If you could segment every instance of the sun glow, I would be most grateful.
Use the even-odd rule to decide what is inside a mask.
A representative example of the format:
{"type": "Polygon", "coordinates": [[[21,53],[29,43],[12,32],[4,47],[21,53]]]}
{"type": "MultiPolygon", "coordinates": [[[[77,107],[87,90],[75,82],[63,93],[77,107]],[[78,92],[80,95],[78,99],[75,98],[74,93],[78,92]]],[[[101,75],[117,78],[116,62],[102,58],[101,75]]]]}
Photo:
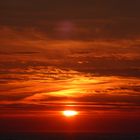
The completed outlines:
{"type": "Polygon", "coordinates": [[[63,115],[67,117],[70,117],[78,115],[78,112],[73,110],[65,110],[64,112],[63,110],[63,115]]]}

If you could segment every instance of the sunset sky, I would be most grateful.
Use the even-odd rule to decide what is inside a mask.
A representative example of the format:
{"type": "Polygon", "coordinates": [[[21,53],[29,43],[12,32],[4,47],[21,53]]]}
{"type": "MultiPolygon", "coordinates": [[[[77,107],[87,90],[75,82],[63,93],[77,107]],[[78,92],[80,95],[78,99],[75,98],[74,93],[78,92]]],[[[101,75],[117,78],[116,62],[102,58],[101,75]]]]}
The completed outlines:
{"type": "Polygon", "coordinates": [[[65,131],[72,132],[131,132],[137,133],[140,132],[140,0],[48,0],[1,0],[0,3],[0,132],[37,132],[61,132],[65,131]],[[68,110],[76,111],[75,115],[71,117],[67,117],[63,111],[68,110]]]}

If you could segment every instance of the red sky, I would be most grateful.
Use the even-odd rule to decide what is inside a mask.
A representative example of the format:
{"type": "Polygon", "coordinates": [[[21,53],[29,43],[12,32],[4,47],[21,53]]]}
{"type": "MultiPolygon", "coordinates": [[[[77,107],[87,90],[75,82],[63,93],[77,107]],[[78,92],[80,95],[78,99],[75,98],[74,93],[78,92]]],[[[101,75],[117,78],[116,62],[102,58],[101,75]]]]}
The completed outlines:
{"type": "Polygon", "coordinates": [[[85,0],[69,1],[63,0],[59,1],[55,0],[32,0],[28,1],[20,0],[6,0],[0,2],[0,92],[0,131],[15,131],[42,131],[74,131],[113,132],[140,132],[139,122],[140,124],[140,45],[140,0],[106,0],[85,0]],[[61,114],[61,111],[71,109],[79,111],[79,115],[70,120],[61,114]]]}

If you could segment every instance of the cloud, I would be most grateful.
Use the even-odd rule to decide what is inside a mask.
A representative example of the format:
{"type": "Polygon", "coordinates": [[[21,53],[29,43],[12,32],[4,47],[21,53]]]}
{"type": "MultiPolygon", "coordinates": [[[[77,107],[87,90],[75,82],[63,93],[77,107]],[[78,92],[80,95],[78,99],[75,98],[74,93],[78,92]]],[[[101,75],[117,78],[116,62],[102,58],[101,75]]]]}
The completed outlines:
{"type": "Polygon", "coordinates": [[[139,78],[130,77],[126,77],[104,76],[105,77],[98,76],[88,73],[83,73],[66,69],[59,69],[56,67],[42,67],[36,66],[29,69],[23,69],[15,70],[14,74],[11,73],[3,75],[3,79],[8,81],[5,83],[1,82],[0,87],[1,85],[0,92],[0,104],[1,108],[13,110],[17,109],[25,109],[29,111],[42,111],[46,110],[49,111],[63,110],[67,104],[70,108],[72,104],[76,109],[85,111],[98,110],[107,110],[130,111],[139,110],[140,106],[139,102],[140,98],[139,89],[139,78]],[[15,79],[10,79],[10,77],[15,77],[15,79]]]}
{"type": "Polygon", "coordinates": [[[108,2],[93,0],[95,1],[87,0],[89,1],[81,0],[83,1],[77,0],[76,2],[73,0],[69,2],[62,0],[58,2],[53,0],[54,1],[46,0],[48,1],[40,0],[33,0],[35,1],[30,0],[30,2],[26,2],[22,0],[18,1],[17,0],[11,1],[7,0],[0,2],[0,12],[1,16],[0,23],[1,26],[6,26],[16,28],[21,31],[21,30],[26,29],[31,33],[31,28],[39,31],[46,35],[46,37],[50,39],[63,40],[82,40],[105,39],[115,39],[138,38],[140,35],[139,33],[140,31],[139,23],[140,24],[139,16],[140,18],[139,6],[140,2],[136,0],[134,2],[126,0],[122,2],[121,0],[116,1],[108,0],[108,2]]]}
{"type": "Polygon", "coordinates": [[[92,40],[88,41],[80,40],[59,40],[47,38],[45,34],[34,29],[30,29],[28,30],[24,28],[20,30],[16,28],[5,27],[1,27],[0,36],[1,36],[0,43],[0,64],[1,68],[0,73],[5,74],[11,71],[22,69],[30,69],[32,66],[35,70],[39,67],[45,67],[52,66],[64,69],[69,69],[81,72],[98,74],[101,75],[109,75],[132,76],[139,76],[139,67],[140,63],[139,59],[140,49],[139,44],[140,46],[139,38],[135,39],[126,39],[104,40],[92,40]]]}

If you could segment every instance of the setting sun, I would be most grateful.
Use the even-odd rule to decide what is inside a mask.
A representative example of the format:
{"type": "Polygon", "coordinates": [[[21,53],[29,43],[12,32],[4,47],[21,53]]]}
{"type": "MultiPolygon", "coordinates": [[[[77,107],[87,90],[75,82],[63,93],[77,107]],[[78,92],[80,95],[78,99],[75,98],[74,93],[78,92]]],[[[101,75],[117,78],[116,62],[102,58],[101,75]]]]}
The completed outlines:
{"type": "Polygon", "coordinates": [[[73,110],[65,110],[67,111],[63,111],[63,115],[67,117],[70,117],[78,115],[78,112],[73,110]]]}

